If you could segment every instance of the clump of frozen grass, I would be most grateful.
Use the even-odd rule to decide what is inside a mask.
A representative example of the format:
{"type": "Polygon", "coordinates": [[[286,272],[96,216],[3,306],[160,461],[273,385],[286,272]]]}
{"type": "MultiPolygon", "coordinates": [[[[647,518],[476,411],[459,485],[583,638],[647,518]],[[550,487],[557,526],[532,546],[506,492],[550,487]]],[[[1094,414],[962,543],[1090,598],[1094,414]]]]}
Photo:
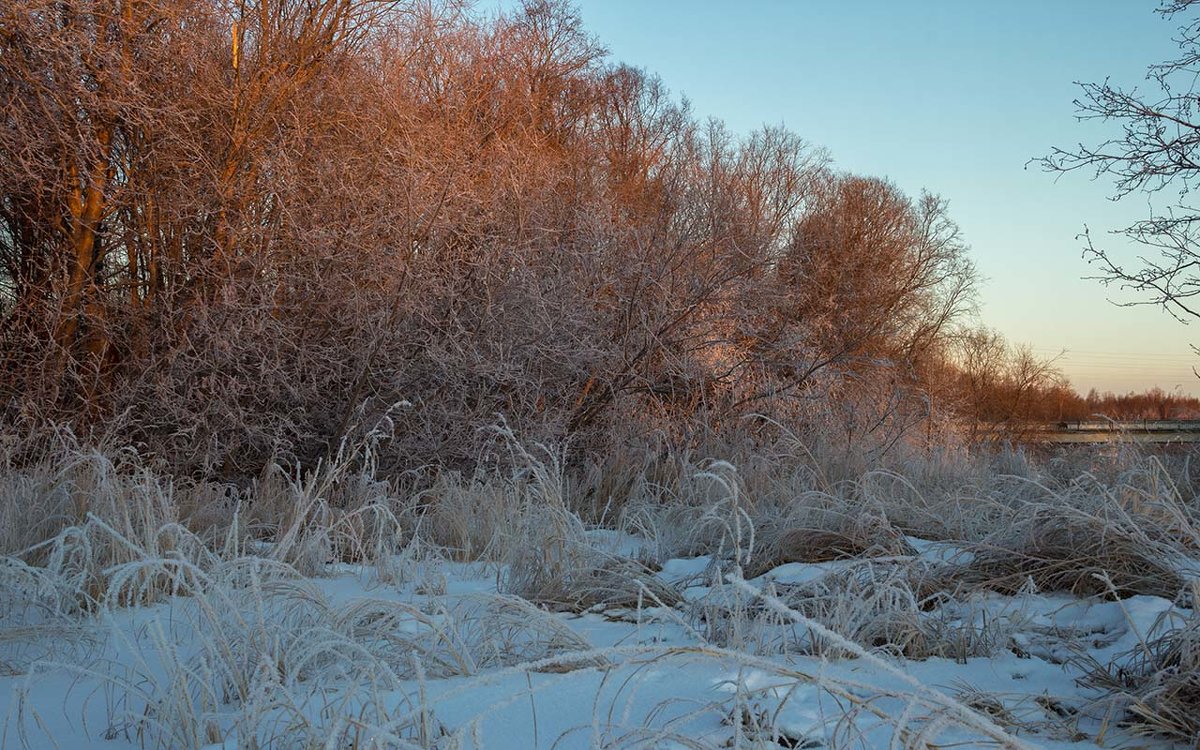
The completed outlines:
{"type": "Polygon", "coordinates": [[[1031,583],[1040,591],[1067,591],[1084,596],[1145,594],[1174,598],[1184,586],[1183,570],[1191,564],[1180,544],[1147,516],[1128,513],[1114,503],[1092,512],[1065,504],[1057,505],[1029,505],[1025,516],[971,548],[973,557],[961,574],[965,581],[1010,594],[1022,591],[1031,583]]]}
{"type": "Polygon", "coordinates": [[[559,654],[591,650],[590,644],[554,616],[517,597],[479,593],[450,599],[434,599],[419,607],[386,600],[366,599],[348,604],[337,618],[337,631],[349,634],[356,642],[391,665],[395,673],[408,680],[418,675],[410,671],[412,655],[418,655],[423,675],[436,678],[477,674],[483,671],[550,658],[559,654]]]}
{"type": "Polygon", "coordinates": [[[969,540],[982,538],[999,527],[1007,525],[1018,514],[1014,507],[1022,496],[1031,493],[1029,480],[1021,477],[993,472],[987,461],[937,454],[918,460],[909,460],[898,470],[874,469],[852,483],[853,492],[843,494],[843,509],[863,508],[886,517],[891,524],[905,533],[928,540],[969,540]]]}
{"type": "Polygon", "coordinates": [[[673,487],[658,487],[657,492],[627,504],[620,513],[619,526],[648,540],[652,558],[657,561],[678,557],[709,555],[733,565],[747,565],[754,555],[757,543],[756,519],[759,515],[758,503],[747,491],[742,475],[736,465],[718,459],[694,464],[686,454],[678,459],[679,467],[673,487]]]}
{"type": "MultiPolygon", "coordinates": [[[[0,461],[0,531],[4,538],[6,556],[0,557],[0,671],[24,674],[37,659],[77,658],[96,643],[94,615],[112,596],[112,571],[119,566],[151,559],[168,559],[194,566],[210,565],[216,558],[206,542],[181,524],[175,484],[145,469],[131,452],[119,452],[114,456],[78,446],[68,432],[59,434],[54,453],[40,461],[18,465],[6,458],[0,461]]],[[[128,603],[146,603],[176,589],[174,579],[146,570],[135,587],[138,594],[124,597],[128,603]]]]}
{"type": "Polygon", "coordinates": [[[607,553],[586,540],[555,537],[553,527],[549,533],[531,533],[528,538],[534,543],[526,550],[509,556],[502,580],[503,590],[554,610],[571,611],[625,609],[659,606],[674,607],[682,601],[682,596],[674,586],[658,577],[643,563],[632,559],[607,553]]]}
{"type": "Polygon", "coordinates": [[[151,531],[144,525],[158,519],[147,517],[134,522],[124,517],[121,529],[89,512],[83,524],[62,529],[55,537],[16,556],[3,558],[4,565],[0,568],[0,599],[17,607],[23,602],[29,603],[28,594],[33,590],[42,609],[62,614],[88,615],[110,601],[126,604],[147,604],[166,594],[180,593],[184,585],[179,577],[181,572],[212,567],[219,558],[201,539],[178,523],[168,522],[151,531]],[[115,571],[121,571],[135,581],[123,580],[114,587],[115,571]],[[164,560],[171,569],[146,564],[164,560]],[[37,581],[35,588],[30,589],[29,581],[37,581]],[[37,561],[35,566],[25,560],[37,561]]]}
{"type": "MultiPolygon", "coordinates": [[[[962,727],[976,731],[1003,746],[1015,748],[1030,748],[1028,744],[1008,733],[985,714],[975,710],[938,689],[924,685],[898,667],[791,607],[777,597],[755,589],[735,573],[727,576],[728,582],[748,595],[760,598],[766,606],[781,617],[808,628],[818,635],[829,640],[833,644],[898,678],[914,690],[909,696],[913,706],[922,704],[962,727]]],[[[945,725],[933,720],[930,727],[937,731],[944,729],[945,725]]],[[[919,742],[927,742],[932,738],[923,733],[917,737],[919,742]]]]}
{"type": "Polygon", "coordinates": [[[562,449],[539,445],[526,447],[508,427],[502,424],[492,429],[497,439],[512,453],[505,469],[479,470],[469,477],[454,471],[438,472],[428,487],[413,494],[402,503],[399,516],[429,544],[455,560],[504,562],[521,553],[534,538],[564,541],[584,538],[583,523],[567,506],[568,489],[562,449]]]}
{"type": "MultiPolygon", "coordinates": [[[[619,689],[594,709],[593,723],[563,735],[556,746],[576,746],[585,732],[589,747],[608,748],[680,747],[713,750],[717,748],[746,748],[889,747],[910,750],[960,745],[1029,749],[1030,745],[996,724],[989,716],[937,690],[926,687],[896,668],[881,661],[878,666],[891,671],[902,687],[870,686],[823,671],[815,673],[732,649],[704,645],[652,651],[626,663],[633,669],[618,671],[619,689]],[[642,677],[667,668],[682,669],[695,662],[720,664],[726,678],[718,683],[718,697],[708,701],[665,698],[648,706],[642,677]],[[801,708],[809,719],[798,724],[788,714],[788,708],[801,708]]],[[[607,649],[608,656],[632,655],[632,648],[607,649]]]]}
{"type": "Polygon", "coordinates": [[[629,503],[659,497],[669,488],[677,484],[680,465],[661,442],[653,441],[647,446],[618,447],[603,456],[589,456],[582,459],[567,478],[571,509],[588,523],[600,526],[612,526],[629,503]]]}
{"type": "MultiPolygon", "coordinates": [[[[1067,479],[1054,475],[1028,476],[980,474],[972,484],[939,499],[928,491],[907,490],[908,497],[877,495],[886,515],[913,535],[970,542],[966,561],[956,578],[960,583],[1013,593],[1032,587],[1046,591],[1067,591],[1082,595],[1119,595],[1143,593],[1173,598],[1196,568],[1196,555],[1200,548],[1200,504],[1155,456],[1132,458],[1106,482],[1088,472],[1074,474],[1067,479]]],[[[862,481],[875,483],[881,475],[893,483],[911,484],[907,479],[876,473],[862,481]]],[[[1066,471],[1061,465],[1055,471],[1060,475],[1066,471]]]]}
{"type": "Polygon", "coordinates": [[[863,509],[856,514],[834,513],[821,514],[826,518],[817,519],[808,514],[811,527],[795,526],[784,517],[770,524],[759,523],[765,529],[760,547],[746,571],[747,577],[755,577],[782,565],[795,562],[814,563],[855,558],[895,557],[914,556],[916,552],[903,534],[891,524],[885,516],[863,509]]]}
{"type": "Polygon", "coordinates": [[[598,547],[588,535],[582,520],[567,507],[567,488],[561,454],[541,448],[542,458],[521,449],[526,468],[515,478],[520,486],[507,529],[492,543],[504,565],[502,590],[554,609],[579,611],[594,608],[604,609],[649,606],[673,606],[682,600],[681,595],[669,584],[654,576],[646,566],[634,560],[612,554],[598,547]]]}
{"type": "Polygon", "coordinates": [[[98,642],[93,627],[80,613],[74,588],[51,570],[30,566],[18,558],[0,558],[0,632],[0,677],[24,674],[38,660],[77,657],[98,642]]]}
{"type": "MultiPolygon", "coordinates": [[[[863,561],[826,575],[811,583],[789,588],[779,598],[793,610],[863,648],[907,659],[950,658],[963,663],[967,658],[992,656],[1007,646],[1022,617],[1016,612],[990,617],[971,602],[954,599],[929,584],[938,577],[926,564],[863,561]]],[[[832,658],[851,657],[836,643],[814,632],[807,632],[807,652],[832,658]]]]}
{"type": "MultiPolygon", "coordinates": [[[[446,732],[430,721],[427,703],[411,694],[412,681],[476,674],[516,664],[551,660],[560,654],[590,651],[592,647],[559,619],[516,597],[480,594],[451,599],[435,598],[420,605],[383,599],[363,599],[333,605],[313,583],[285,564],[254,557],[220,563],[211,573],[189,568],[190,596],[173,602],[170,619],[161,617],[131,634],[112,627],[119,656],[85,667],[58,664],[100,682],[109,717],[106,735],[136,738],[144,747],[195,748],[236,739],[240,747],[311,747],[315,741],[338,743],[351,736],[400,737],[404,742],[363,746],[446,747],[446,732]],[[407,700],[410,710],[396,711],[407,700]]],[[[133,563],[113,571],[114,587],[134,586],[151,566],[164,576],[179,575],[169,561],[133,563]]],[[[586,667],[602,663],[598,657],[580,660],[586,667]]],[[[23,734],[36,735],[34,727],[22,727],[23,734]]]]}
{"type": "Polygon", "coordinates": [[[58,580],[59,590],[70,588],[80,609],[91,609],[106,596],[106,569],[149,555],[154,557],[175,556],[195,561],[207,554],[206,544],[181,523],[181,507],[177,501],[174,483],[141,466],[132,453],[120,453],[114,458],[95,450],[86,450],[67,444],[60,453],[25,469],[8,468],[6,476],[0,476],[0,510],[10,541],[3,553],[44,570],[58,580]]]}
{"type": "Polygon", "coordinates": [[[427,488],[406,499],[402,513],[410,527],[419,528],[424,539],[443,550],[452,559],[470,561],[497,557],[501,538],[512,522],[514,510],[520,503],[520,486],[510,479],[480,471],[467,478],[457,471],[439,472],[427,488]]]}
{"type": "Polygon", "coordinates": [[[55,536],[62,528],[80,522],[93,502],[103,502],[113,489],[111,481],[116,473],[114,461],[99,450],[82,446],[69,430],[59,430],[48,436],[40,460],[19,460],[17,442],[12,435],[0,435],[0,554],[13,555],[55,536]]]}
{"type": "MultiPolygon", "coordinates": [[[[713,579],[706,594],[691,605],[692,628],[701,634],[705,642],[736,651],[758,655],[772,655],[802,652],[803,635],[774,613],[764,609],[751,597],[747,597],[742,590],[723,584],[721,569],[712,570],[713,579]]],[[[772,593],[777,593],[773,583],[768,581],[765,588],[772,593]]]]}
{"type": "Polygon", "coordinates": [[[1082,659],[1090,668],[1083,681],[1087,685],[1102,691],[1106,702],[1122,714],[1119,722],[1137,734],[1158,736],[1193,746],[1200,744],[1200,616],[1194,606],[1200,595],[1200,584],[1194,581],[1191,585],[1192,609],[1186,612],[1178,609],[1169,610],[1163,614],[1136,647],[1105,664],[1099,664],[1091,659],[1082,659]]]}
{"type": "Polygon", "coordinates": [[[857,652],[842,648],[842,640],[853,642],[857,648],[908,659],[951,658],[963,663],[967,658],[992,656],[1006,648],[1025,618],[1018,608],[995,612],[983,600],[955,598],[943,591],[947,566],[914,559],[866,560],[846,561],[814,580],[797,584],[777,583],[769,578],[761,588],[765,595],[785,603],[791,610],[839,636],[832,641],[813,629],[799,626],[789,617],[781,617],[778,611],[745,594],[741,586],[715,585],[695,608],[702,630],[711,641],[758,654],[810,654],[832,659],[852,658],[857,652]]]}
{"type": "MultiPolygon", "coordinates": [[[[289,471],[277,466],[269,466],[254,487],[254,503],[248,519],[272,545],[271,556],[293,566],[306,576],[319,575],[329,563],[341,562],[363,565],[383,565],[405,545],[403,524],[395,511],[400,505],[389,483],[375,479],[377,451],[372,432],[369,438],[352,445],[344,443],[329,461],[321,461],[313,471],[301,472],[299,468],[289,471]]],[[[385,578],[393,574],[381,568],[380,572],[385,578]]]]}

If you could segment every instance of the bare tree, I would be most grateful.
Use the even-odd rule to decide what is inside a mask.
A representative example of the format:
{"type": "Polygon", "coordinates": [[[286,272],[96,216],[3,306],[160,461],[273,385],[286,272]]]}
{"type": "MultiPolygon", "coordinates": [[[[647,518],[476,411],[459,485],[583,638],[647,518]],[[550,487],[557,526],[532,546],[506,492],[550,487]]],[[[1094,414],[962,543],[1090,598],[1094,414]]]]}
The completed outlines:
{"type": "Polygon", "coordinates": [[[1056,366],[1054,358],[1038,358],[1029,347],[1011,345],[999,332],[983,327],[963,331],[954,341],[953,356],[958,369],[961,392],[966,403],[963,410],[969,418],[967,422],[970,440],[1020,437],[1030,428],[1049,419],[1045,411],[1047,400],[1053,401],[1067,382],[1056,366]]]}
{"type": "MultiPolygon", "coordinates": [[[[1116,284],[1141,294],[1143,298],[1127,304],[1158,304],[1182,322],[1200,317],[1200,243],[1200,212],[1190,196],[1200,180],[1200,120],[1197,116],[1197,76],[1200,72],[1200,18],[1194,18],[1179,28],[1176,40],[1182,53],[1177,59],[1150,66],[1147,75],[1151,91],[1125,88],[1109,82],[1080,84],[1083,94],[1075,101],[1079,119],[1116,123],[1122,134],[1096,145],[1081,144],[1073,148],[1057,148],[1037,162],[1051,172],[1090,171],[1096,176],[1114,180],[1116,200],[1132,193],[1173,193],[1172,199],[1147,218],[1117,232],[1152,250],[1131,265],[1115,257],[1109,249],[1096,245],[1085,228],[1085,255],[1100,268],[1099,280],[1106,284],[1116,284]]],[[[1189,11],[1198,0],[1168,0],[1157,11],[1168,18],[1189,11]]]]}
{"type": "Polygon", "coordinates": [[[746,398],[757,399],[801,392],[809,380],[828,368],[859,372],[882,366],[900,373],[900,379],[915,377],[925,361],[941,357],[941,345],[972,308],[975,274],[957,227],[948,217],[946,202],[927,194],[915,203],[884,180],[827,174],[808,191],[805,208],[797,218],[758,299],[757,316],[747,340],[771,375],[757,393],[746,398]]]}

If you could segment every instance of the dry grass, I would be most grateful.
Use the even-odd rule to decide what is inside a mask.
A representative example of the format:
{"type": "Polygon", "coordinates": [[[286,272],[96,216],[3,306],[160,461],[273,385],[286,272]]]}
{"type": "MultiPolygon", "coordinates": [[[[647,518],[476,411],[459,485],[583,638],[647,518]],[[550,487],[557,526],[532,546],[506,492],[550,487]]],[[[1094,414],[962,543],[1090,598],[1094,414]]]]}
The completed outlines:
{"type": "Polygon", "coordinates": [[[1177,611],[1164,615],[1136,648],[1105,665],[1082,659],[1089,669],[1084,682],[1104,693],[1104,702],[1116,710],[1121,724],[1139,734],[1157,736],[1194,746],[1200,744],[1200,616],[1194,608],[1200,586],[1193,582],[1191,592],[1193,607],[1188,614],[1182,615],[1177,611]]]}
{"type": "Polygon", "coordinates": [[[814,563],[857,558],[892,557],[913,556],[916,552],[903,535],[883,517],[865,513],[836,528],[788,528],[760,533],[760,545],[746,570],[747,577],[757,577],[781,565],[794,562],[814,563]]]}
{"type": "MultiPolygon", "coordinates": [[[[192,747],[246,737],[272,747],[295,743],[453,747],[460,728],[443,727],[412,686],[413,681],[517,669],[572,669],[606,660],[546,610],[661,608],[713,652],[752,663],[759,655],[812,654],[838,659],[882,655],[913,659],[986,657],[1007,648],[1024,615],[1014,607],[999,613],[972,589],[1012,593],[1029,589],[1106,596],[1146,593],[1174,598],[1186,587],[1200,537],[1189,469],[1134,455],[1106,477],[1057,465],[1045,475],[1023,459],[1003,458],[1017,474],[994,475],[995,461],[937,460],[832,481],[810,454],[779,448],[729,463],[680,454],[644,461],[618,476],[573,472],[560,450],[523,447],[508,433],[513,468],[470,477],[442,472],[421,488],[375,478],[371,445],[346,451],[310,473],[271,468],[245,489],[163,478],[126,451],[112,454],[64,442],[41,462],[0,462],[0,513],[5,555],[0,562],[0,671],[36,672],[38,662],[75,663],[110,687],[110,731],[135,737],[148,747],[192,747]],[[93,663],[99,616],[170,598],[186,616],[169,629],[151,629],[123,645],[127,659],[93,663]],[[425,599],[419,604],[374,598],[332,605],[309,579],[346,562],[377,583],[419,582],[425,599]],[[448,597],[429,569],[444,556],[493,565],[504,595],[448,597]],[[715,584],[701,601],[686,602],[679,587],[652,573],[657,564],[679,555],[709,555],[715,584]],[[763,581],[772,605],[719,578],[732,570],[760,576],[788,562],[825,562],[826,574],[802,585],[763,581]],[[586,517],[605,519],[645,540],[645,556],[637,561],[598,544],[586,517]],[[936,564],[917,555],[909,535],[954,539],[962,552],[936,564]]],[[[1094,684],[1112,692],[1134,729],[1195,741],[1197,628],[1193,618],[1156,632],[1138,652],[1095,672],[1094,684]]],[[[778,738],[774,727],[746,703],[704,707],[703,711],[751,718],[728,726],[750,737],[778,738]]],[[[633,731],[611,734],[611,746],[635,746],[651,736],[633,731]]],[[[934,701],[928,711],[957,711],[934,701]]]]}
{"type": "Polygon", "coordinates": [[[999,525],[972,548],[973,558],[964,574],[968,582],[1010,592],[1032,584],[1040,590],[1121,597],[1139,593],[1174,598],[1183,587],[1187,577],[1196,574],[1195,557],[1200,548],[1200,498],[1155,456],[1125,457],[1125,466],[1109,470],[1111,482],[1085,471],[1064,482],[1027,480],[1024,496],[1010,503],[1015,515],[1008,523],[999,525]]]}
{"type": "MultiPolygon", "coordinates": [[[[965,596],[957,598],[947,593],[948,568],[915,559],[857,560],[846,562],[811,582],[794,584],[768,582],[764,590],[791,609],[863,649],[909,659],[947,658],[962,662],[969,658],[991,656],[1010,646],[1010,636],[1023,622],[1024,614],[1016,607],[1000,613],[987,609],[984,602],[965,596]]],[[[695,608],[697,627],[713,642],[759,654],[807,654],[839,659],[855,656],[842,645],[806,627],[799,627],[752,599],[739,595],[737,587],[717,586],[695,608]]]]}
{"type": "Polygon", "coordinates": [[[1075,509],[1046,506],[1031,511],[1031,516],[997,532],[989,539],[973,547],[974,557],[962,573],[965,580],[1011,595],[1032,586],[1039,591],[1067,591],[1082,596],[1128,596],[1140,593],[1174,599],[1185,583],[1180,571],[1181,554],[1171,543],[1152,539],[1141,529],[1131,529],[1102,518],[1082,513],[1075,509]]]}

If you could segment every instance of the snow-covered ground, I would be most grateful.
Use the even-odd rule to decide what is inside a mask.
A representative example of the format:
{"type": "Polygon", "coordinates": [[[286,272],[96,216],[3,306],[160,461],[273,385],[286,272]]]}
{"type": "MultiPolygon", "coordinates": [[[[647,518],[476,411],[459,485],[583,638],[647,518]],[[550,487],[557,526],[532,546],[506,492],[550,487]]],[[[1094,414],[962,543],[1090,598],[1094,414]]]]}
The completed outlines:
{"type": "MultiPolygon", "coordinates": [[[[89,617],[61,617],[27,602],[26,630],[8,630],[0,644],[0,748],[249,747],[420,747],[519,750],[562,748],[814,748],[1127,746],[1135,740],[1119,725],[1124,710],[1081,681],[1087,671],[1133,654],[1190,610],[1165,599],[1142,595],[1116,600],[1034,592],[1005,595],[983,590],[872,609],[871,597],[895,595],[886,581],[945,563],[957,549],[913,539],[914,557],[783,564],[748,582],[710,557],[673,559],[653,568],[653,578],[681,598],[662,602],[656,586],[641,584],[640,603],[602,604],[583,611],[552,611],[506,593],[509,570],[497,563],[456,563],[430,556],[370,567],[332,565],[323,577],[306,578],[277,563],[244,556],[209,571],[174,571],[190,592],[142,606],[105,607],[89,617]],[[849,642],[808,618],[819,609],[825,623],[844,623],[849,642]],[[836,614],[842,599],[863,621],[836,614]]],[[[594,543],[609,554],[637,557],[642,540],[612,532],[591,532],[594,543]]],[[[148,574],[133,567],[111,573],[134,597],[148,574]]],[[[1163,746],[1163,741],[1135,738],[1138,745],[1163,746]]]]}

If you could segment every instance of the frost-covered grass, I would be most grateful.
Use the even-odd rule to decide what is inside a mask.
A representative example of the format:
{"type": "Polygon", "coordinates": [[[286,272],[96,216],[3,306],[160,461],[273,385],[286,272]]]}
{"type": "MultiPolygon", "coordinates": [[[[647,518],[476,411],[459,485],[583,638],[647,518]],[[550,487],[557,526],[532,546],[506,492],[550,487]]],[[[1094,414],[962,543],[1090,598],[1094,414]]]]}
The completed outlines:
{"type": "Polygon", "coordinates": [[[1029,461],[1018,452],[986,457],[926,456],[855,474],[792,443],[702,461],[683,453],[651,461],[567,469],[562,453],[513,443],[511,463],[468,477],[447,473],[404,484],[376,479],[369,446],[344,451],[331,463],[307,474],[276,467],[241,488],[157,476],[132,453],[91,450],[62,435],[60,447],[36,461],[0,459],[0,747],[303,748],[682,748],[1032,746],[1113,745],[1141,735],[1156,743],[1200,741],[1200,629],[1194,609],[1200,560],[1200,505],[1188,456],[1155,457],[1130,450],[1029,461]]]}

